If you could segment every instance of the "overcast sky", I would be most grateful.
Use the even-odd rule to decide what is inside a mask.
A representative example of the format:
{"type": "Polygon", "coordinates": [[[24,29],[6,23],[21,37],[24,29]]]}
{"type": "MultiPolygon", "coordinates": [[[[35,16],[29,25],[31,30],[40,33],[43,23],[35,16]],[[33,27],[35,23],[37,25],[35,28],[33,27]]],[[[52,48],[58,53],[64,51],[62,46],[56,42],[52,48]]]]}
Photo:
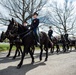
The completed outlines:
{"type": "MultiPolygon", "coordinates": [[[[47,8],[50,8],[48,7],[49,5],[52,1],[56,1],[60,4],[63,5],[64,0],[48,0],[47,6],[46,6],[41,10],[46,13],[47,12],[47,8]]],[[[6,11],[1,5],[0,7],[0,12],[5,13],[4,16],[8,17],[8,11],[6,11]]],[[[2,31],[6,31],[7,27],[7,26],[0,25],[0,34],[2,31]]],[[[73,1],[74,6],[76,7],[76,0],[70,0],[68,1],[73,1]]],[[[44,28],[43,31],[45,31],[45,30],[44,28]]],[[[46,31],[48,31],[48,27],[47,30],[46,31]]],[[[55,32],[54,35],[56,35],[55,32]]],[[[44,14],[43,12],[42,14],[44,14]]],[[[39,29],[41,30],[43,29],[39,29]]],[[[1,1],[2,0],[0,0],[0,1],[1,1]]]]}

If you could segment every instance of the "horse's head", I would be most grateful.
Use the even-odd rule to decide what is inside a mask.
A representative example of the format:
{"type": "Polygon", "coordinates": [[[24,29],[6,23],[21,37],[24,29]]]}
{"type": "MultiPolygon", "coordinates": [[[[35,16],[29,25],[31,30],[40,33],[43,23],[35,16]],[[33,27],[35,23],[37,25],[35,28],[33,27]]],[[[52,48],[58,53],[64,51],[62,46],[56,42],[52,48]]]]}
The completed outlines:
{"type": "Polygon", "coordinates": [[[3,42],[6,38],[5,32],[2,31],[0,38],[0,41],[3,42]]]}
{"type": "Polygon", "coordinates": [[[6,32],[7,37],[8,37],[12,34],[17,32],[18,28],[18,25],[16,21],[12,18],[12,20],[9,20],[9,24],[6,32]]]}
{"type": "Polygon", "coordinates": [[[20,34],[21,34],[22,37],[24,35],[22,34],[28,30],[28,29],[27,25],[26,27],[20,24],[13,19],[10,21],[10,25],[9,23],[6,33],[7,36],[8,34],[8,37],[15,37],[20,34]]]}

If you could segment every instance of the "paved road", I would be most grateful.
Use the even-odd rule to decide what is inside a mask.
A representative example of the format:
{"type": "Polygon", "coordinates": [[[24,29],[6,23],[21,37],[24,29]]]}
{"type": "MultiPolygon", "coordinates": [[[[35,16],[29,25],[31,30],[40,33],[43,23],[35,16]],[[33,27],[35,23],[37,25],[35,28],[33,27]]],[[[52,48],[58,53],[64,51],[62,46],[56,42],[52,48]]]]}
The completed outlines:
{"type": "Polygon", "coordinates": [[[36,52],[34,58],[35,56],[35,63],[32,65],[30,64],[31,60],[29,55],[25,57],[23,65],[21,68],[22,69],[16,69],[16,67],[20,60],[20,57],[18,57],[14,60],[12,60],[12,55],[13,57],[14,53],[13,51],[10,58],[6,58],[5,56],[7,55],[7,52],[1,52],[0,55],[0,75],[76,75],[76,52],[74,51],[69,53],[59,54],[60,55],[55,54],[53,55],[49,54],[49,58],[47,62],[44,62],[44,59],[45,55],[44,57],[45,53],[43,56],[43,61],[39,62],[39,57],[38,59],[39,55],[39,52],[38,51],[36,52]]]}

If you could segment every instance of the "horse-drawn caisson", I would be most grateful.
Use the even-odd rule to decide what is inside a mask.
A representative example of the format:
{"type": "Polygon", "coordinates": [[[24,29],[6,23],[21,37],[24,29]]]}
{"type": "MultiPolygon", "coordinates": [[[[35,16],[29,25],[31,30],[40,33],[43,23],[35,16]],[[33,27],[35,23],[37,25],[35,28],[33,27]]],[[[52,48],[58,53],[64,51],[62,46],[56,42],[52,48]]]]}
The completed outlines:
{"type": "MultiPolygon", "coordinates": [[[[39,19],[37,18],[38,14],[36,12],[35,14],[34,12],[33,17],[34,18],[30,26],[28,28],[28,25],[25,26],[20,24],[17,22],[12,18],[12,20],[9,20],[9,24],[7,29],[6,32],[2,32],[0,39],[1,43],[5,38],[8,38],[10,42],[10,47],[9,52],[7,56],[8,58],[11,52],[11,50],[14,44],[16,46],[16,50],[15,54],[13,58],[15,59],[18,52],[18,56],[19,56],[21,52],[21,60],[17,67],[18,68],[20,68],[22,66],[24,58],[25,55],[29,53],[31,57],[32,61],[31,63],[33,64],[34,62],[34,56],[33,56],[34,54],[35,46],[39,46],[40,50],[41,50],[40,53],[40,62],[42,59],[42,54],[44,49],[46,53],[45,61],[49,60],[48,59],[48,50],[49,46],[51,49],[51,53],[55,52],[54,51],[54,47],[55,45],[57,49],[56,51],[57,53],[60,52],[59,44],[61,43],[63,48],[63,51],[66,52],[69,48],[70,44],[72,44],[71,40],[68,40],[68,39],[65,34],[65,36],[63,35],[61,35],[61,40],[59,40],[56,38],[55,37],[51,38],[53,32],[51,29],[48,33],[48,35],[44,32],[40,32],[39,34],[38,24],[39,26],[39,19]],[[24,47],[22,51],[21,47],[22,46],[24,47]]],[[[74,45],[76,46],[76,39],[73,44],[74,45]]]]}

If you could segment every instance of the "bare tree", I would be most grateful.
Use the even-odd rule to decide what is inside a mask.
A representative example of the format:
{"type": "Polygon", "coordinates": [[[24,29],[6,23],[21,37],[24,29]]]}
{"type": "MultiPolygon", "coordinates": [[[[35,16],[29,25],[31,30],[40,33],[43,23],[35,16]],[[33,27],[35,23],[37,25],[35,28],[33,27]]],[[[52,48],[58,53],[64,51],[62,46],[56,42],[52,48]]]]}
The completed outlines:
{"type": "Polygon", "coordinates": [[[62,5],[56,2],[56,1],[51,3],[50,6],[50,11],[47,13],[49,13],[48,17],[49,15],[49,20],[51,24],[57,28],[59,33],[61,34],[64,33],[65,34],[70,32],[70,34],[73,29],[74,29],[76,20],[76,15],[74,11],[75,9],[72,1],[66,0],[64,0],[64,4],[62,5]]]}
{"type": "MultiPolygon", "coordinates": [[[[32,14],[35,12],[39,12],[45,4],[46,4],[47,0],[1,0],[0,5],[2,5],[7,11],[8,9],[9,15],[9,16],[15,18],[20,22],[23,24],[24,21],[29,19],[32,18],[32,14]]],[[[1,17],[0,18],[1,23],[4,23],[1,21],[7,21],[7,20],[6,16],[5,19],[2,15],[2,13],[0,13],[1,17]]]]}

